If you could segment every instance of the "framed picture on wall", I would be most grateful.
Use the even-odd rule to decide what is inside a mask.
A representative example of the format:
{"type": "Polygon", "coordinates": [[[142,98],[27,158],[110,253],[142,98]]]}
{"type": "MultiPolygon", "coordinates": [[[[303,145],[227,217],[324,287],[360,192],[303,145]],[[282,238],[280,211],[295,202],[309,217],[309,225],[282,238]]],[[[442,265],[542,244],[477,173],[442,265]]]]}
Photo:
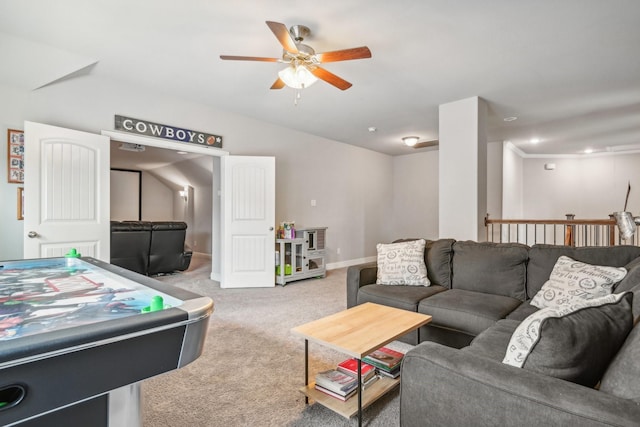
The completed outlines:
{"type": "Polygon", "coordinates": [[[7,158],[8,180],[9,183],[24,183],[24,132],[20,130],[8,129],[7,134],[7,140],[8,154],[7,158]]]}
{"type": "Polygon", "coordinates": [[[20,220],[24,220],[24,196],[23,187],[18,187],[17,192],[17,219],[20,220]]]}

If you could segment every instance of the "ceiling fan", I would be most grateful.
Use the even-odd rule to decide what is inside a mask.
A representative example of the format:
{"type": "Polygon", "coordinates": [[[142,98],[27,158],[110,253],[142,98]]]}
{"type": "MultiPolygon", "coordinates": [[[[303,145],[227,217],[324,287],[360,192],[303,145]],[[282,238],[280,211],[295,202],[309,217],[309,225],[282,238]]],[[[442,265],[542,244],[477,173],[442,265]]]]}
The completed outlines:
{"type": "Polygon", "coordinates": [[[371,58],[371,51],[365,46],[322,53],[316,53],[312,47],[302,43],[304,38],[310,35],[310,29],[302,25],[294,25],[288,31],[284,24],[271,21],[266,21],[267,26],[271,29],[283,48],[282,58],[255,57],[243,56],[219,55],[222,60],[235,60],[273,62],[279,62],[289,64],[289,66],[278,73],[278,78],[269,89],[282,89],[285,85],[297,89],[302,89],[309,86],[319,79],[324,81],[342,90],[348,89],[353,84],[319,66],[324,63],[358,59],[371,58]]]}
{"type": "Polygon", "coordinates": [[[430,140],[432,141],[427,141],[419,142],[412,146],[416,149],[421,148],[422,148],[438,146],[439,144],[439,140],[430,140]]]}
{"type": "Polygon", "coordinates": [[[409,147],[411,147],[415,149],[422,148],[438,146],[439,144],[439,140],[434,140],[418,142],[420,138],[417,136],[408,136],[402,138],[403,142],[409,147]]]}

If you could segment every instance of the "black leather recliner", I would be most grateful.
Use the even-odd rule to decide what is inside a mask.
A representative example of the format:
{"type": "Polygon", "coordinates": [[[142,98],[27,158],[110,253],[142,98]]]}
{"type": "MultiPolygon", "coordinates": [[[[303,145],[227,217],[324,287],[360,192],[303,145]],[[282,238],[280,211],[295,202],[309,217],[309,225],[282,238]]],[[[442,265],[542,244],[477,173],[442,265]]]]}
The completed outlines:
{"type": "Polygon", "coordinates": [[[192,255],[192,251],[185,249],[185,241],[187,224],[183,222],[169,221],[111,221],[111,263],[142,274],[151,275],[176,271],[183,271],[189,268],[192,255]]]}
{"type": "Polygon", "coordinates": [[[149,251],[151,240],[151,233],[152,227],[150,222],[136,221],[111,221],[111,250],[110,248],[111,263],[142,274],[148,274],[149,258],[149,251]]]}
{"type": "Polygon", "coordinates": [[[178,270],[183,271],[188,268],[192,255],[192,251],[185,251],[185,241],[187,224],[183,222],[153,222],[151,236],[148,273],[150,275],[178,270]]]}

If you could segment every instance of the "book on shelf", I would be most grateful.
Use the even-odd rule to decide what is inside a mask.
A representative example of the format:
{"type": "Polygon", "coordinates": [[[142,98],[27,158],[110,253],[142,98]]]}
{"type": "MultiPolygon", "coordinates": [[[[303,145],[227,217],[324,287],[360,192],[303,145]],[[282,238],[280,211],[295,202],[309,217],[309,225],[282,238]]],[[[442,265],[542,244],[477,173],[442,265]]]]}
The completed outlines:
{"type": "Polygon", "coordinates": [[[378,367],[385,367],[390,370],[401,363],[404,354],[398,351],[391,349],[387,347],[382,347],[377,350],[363,358],[363,361],[378,367]]]}
{"type": "Polygon", "coordinates": [[[379,376],[375,374],[375,370],[374,369],[374,374],[368,379],[362,383],[362,387],[364,391],[365,390],[378,380],[380,378],[379,376]]]}
{"type": "Polygon", "coordinates": [[[346,401],[347,400],[355,394],[356,394],[356,388],[355,388],[350,392],[344,395],[339,394],[323,387],[317,384],[315,384],[314,388],[319,391],[342,401],[346,401]]]}
{"type": "Polygon", "coordinates": [[[315,377],[316,384],[322,387],[339,394],[345,394],[350,392],[356,388],[358,383],[357,378],[353,377],[349,375],[334,369],[318,372],[315,377]]]}
{"type": "Polygon", "coordinates": [[[379,368],[377,368],[377,370],[378,374],[384,376],[392,378],[398,378],[400,375],[400,365],[398,365],[392,370],[386,370],[379,368]]]}
{"type": "MultiPolygon", "coordinates": [[[[314,386],[315,389],[328,395],[338,399],[344,402],[357,393],[357,385],[350,391],[346,393],[340,393],[333,391],[321,386],[316,383],[314,386]]],[[[368,381],[362,383],[362,389],[365,390],[379,379],[379,376],[374,374],[374,375],[367,380],[368,381]]]]}
{"type": "MultiPolygon", "coordinates": [[[[354,357],[343,361],[337,366],[337,370],[342,372],[355,378],[357,378],[357,361],[354,357]]],[[[361,361],[361,372],[362,380],[365,381],[369,379],[375,375],[375,367],[371,365],[361,361]]]]}

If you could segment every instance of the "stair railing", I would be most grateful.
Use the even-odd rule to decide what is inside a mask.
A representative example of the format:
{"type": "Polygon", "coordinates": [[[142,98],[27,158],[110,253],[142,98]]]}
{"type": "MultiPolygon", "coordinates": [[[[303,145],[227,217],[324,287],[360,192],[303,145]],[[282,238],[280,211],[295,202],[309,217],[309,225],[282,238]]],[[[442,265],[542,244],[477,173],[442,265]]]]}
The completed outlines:
{"type": "Polygon", "coordinates": [[[575,214],[567,214],[565,220],[539,220],[517,219],[490,219],[488,213],[485,218],[486,238],[488,242],[514,242],[526,244],[530,246],[534,244],[549,244],[573,246],[596,246],[639,245],[637,229],[633,237],[627,240],[621,238],[616,222],[612,215],[607,219],[575,219],[575,214]]]}

